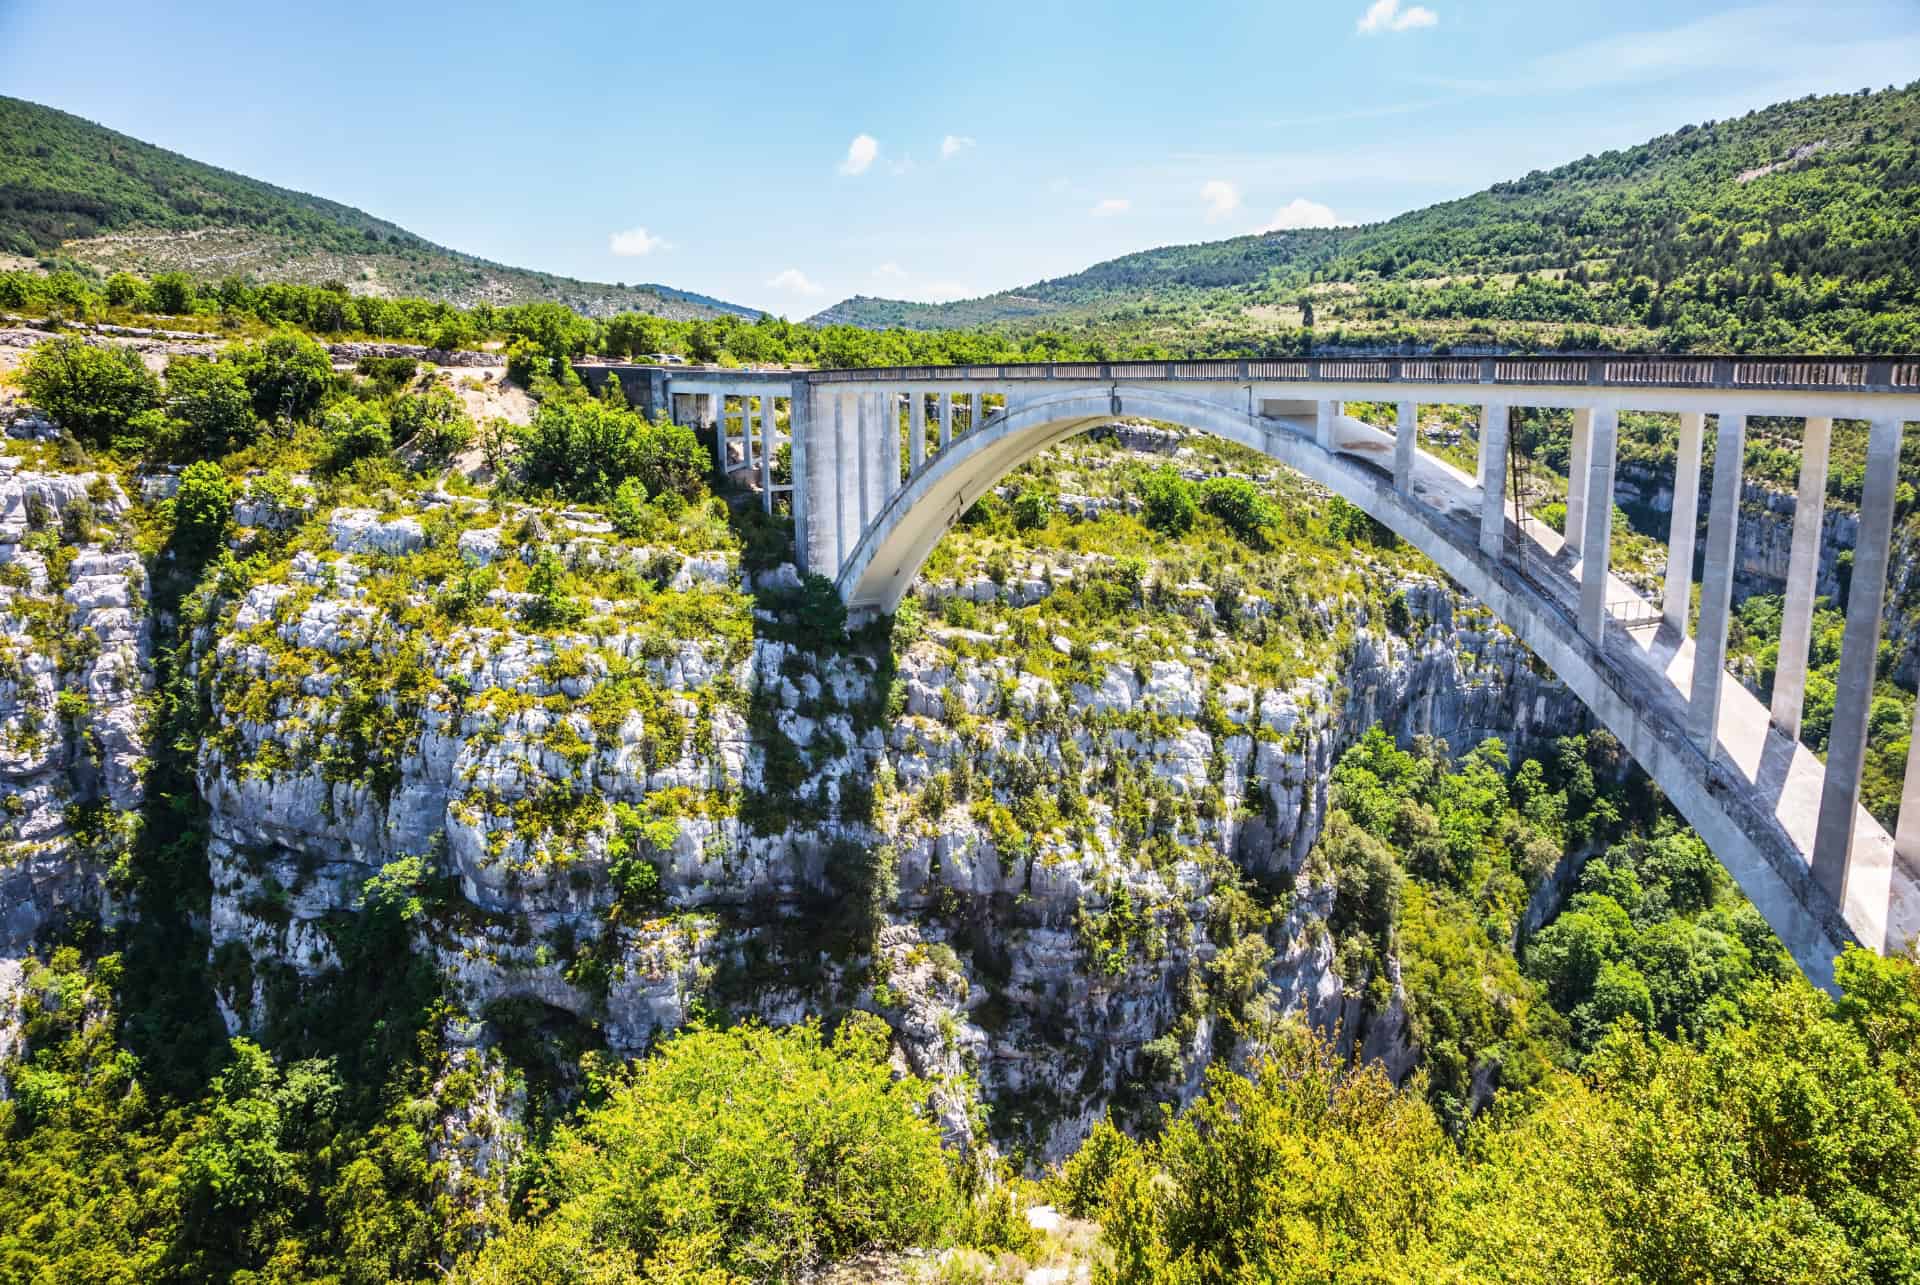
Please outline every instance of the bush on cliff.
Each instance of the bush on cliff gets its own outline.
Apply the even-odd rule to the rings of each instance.
[[[861,1248],[923,1244],[951,1211],[954,1192],[937,1130],[925,1111],[927,1086],[916,1077],[892,1075],[885,1024],[857,1015],[829,1039],[812,1023],[780,1031],[752,1025],[721,1031],[697,1028],[681,1032],[619,1079],[605,1104],[556,1136],[530,1202],[546,1214],[517,1223],[468,1264],[462,1276],[485,1282],[624,1279],[693,1281],[796,1280]]]
[[[706,473],[706,455],[691,429],[661,421],[651,422],[634,413],[592,399],[560,397],[543,402],[531,425],[517,431],[520,482],[532,490],[550,492],[566,500],[598,504],[613,502],[623,482],[634,478],[654,497],[673,493],[690,500],[699,497]]]

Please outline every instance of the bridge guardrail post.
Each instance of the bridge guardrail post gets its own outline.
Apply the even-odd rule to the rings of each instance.
[[[1488,357],[1480,359],[1478,381],[1482,383],[1495,383],[1497,370],[1495,358]]]

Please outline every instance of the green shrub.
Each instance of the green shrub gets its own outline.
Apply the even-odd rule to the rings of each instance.
[[[27,398],[74,436],[104,446],[136,416],[160,405],[160,382],[146,369],[138,354],[127,348],[92,345],[76,339],[60,338],[38,345],[29,356],[21,376],[21,387]]]
[[[196,461],[183,471],[173,505],[175,542],[187,550],[203,554],[209,552],[221,542],[231,522],[234,491],[227,477],[218,465],[208,461]]]
[[[1277,516],[1271,503],[1246,479],[1230,477],[1217,477],[1206,480],[1199,488],[1200,507],[1218,519],[1244,541],[1257,545],[1264,544],[1267,530],[1275,521]]]
[[[1147,474],[1141,484],[1144,521],[1149,527],[1166,535],[1179,536],[1191,530],[1197,514],[1197,509],[1192,486],[1170,465],[1163,465]]]
[[[241,370],[233,362],[214,362],[195,357],[177,357],[168,364],[166,379],[166,405],[169,416],[184,426],[176,447],[184,452],[211,457],[218,456],[253,439],[256,423],[251,392]]]
[[[309,421],[332,383],[331,359],[326,349],[300,332],[288,330],[277,332],[260,343],[238,345],[228,351],[227,358],[239,370],[251,394],[256,414],[270,421]]]
[[[856,1013],[829,1042],[812,1023],[779,1031],[752,1025],[720,1031],[692,1027],[668,1039],[655,1056],[634,1063],[603,1105],[557,1136],[542,1165],[533,1204],[545,1216],[518,1222],[479,1253],[460,1276],[498,1283],[564,1280],[797,1281],[861,1248],[901,1248],[926,1242],[953,1206],[953,1193],[937,1130],[922,1108],[928,1088],[912,1075],[896,1078],[888,1062],[888,1029],[877,1019]]]
[[[1014,496],[1010,507],[1015,526],[1022,531],[1031,531],[1045,527],[1053,518],[1058,509],[1057,497],[1052,489],[1030,478]]]
[[[384,455],[393,448],[388,422],[377,407],[349,398],[330,407],[323,417],[322,428],[327,445],[329,467],[339,471],[358,460]]]

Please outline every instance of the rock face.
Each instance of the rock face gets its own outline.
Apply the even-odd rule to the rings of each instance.
[[[1396,632],[1353,600],[1318,604],[1312,628],[1353,639],[1330,670],[1262,690],[1235,680],[1227,628],[1253,627],[1275,604],[1189,582],[1167,590],[1198,640],[1167,655],[1044,641],[1052,672],[1036,672],[1004,634],[937,623],[895,650],[891,674],[874,655],[802,647],[737,587],[744,579],[727,555],[625,546],[606,533],[569,539],[563,553],[583,573],[647,575],[653,611],[717,622],[695,637],[601,604],[580,629],[536,629],[527,596],[496,588],[488,624],[429,620],[435,566],[523,566],[534,558],[527,538],[474,513],[465,529],[340,509],[327,516],[328,552],[303,551],[236,598],[197,643],[212,720],[198,764],[211,825],[213,951],[245,951],[250,989],[220,996],[234,1031],[263,1021],[270,972],[309,977],[339,962],[329,927],[381,870],[415,859],[458,891],[419,931],[482,1041],[487,1013],[508,1000],[598,1027],[614,1050],[634,1053],[702,1009],[786,1020],[860,1005],[888,1016],[914,1069],[946,1085],[945,1127],[963,1136],[973,1091],[992,1104],[996,1135],[1039,1163],[1071,1147],[1115,1093],[1144,1074],[1183,1099],[1229,1042],[1204,980],[1234,934],[1218,932],[1227,888],[1269,887],[1270,925],[1248,945],[1259,1003],[1299,1010],[1403,1070],[1414,1056],[1398,1009],[1367,1026],[1332,968],[1331,893],[1302,868],[1323,821],[1328,773],[1350,736],[1380,720],[1402,737],[1440,736],[1462,751],[1485,737],[1569,732],[1585,713],[1504,631],[1431,580],[1403,584]],[[1000,577],[930,582],[921,603],[1033,603],[1102,569],[1092,555]],[[1141,850],[1135,808],[1176,824],[1184,856]],[[757,578],[774,595],[798,583],[785,567]]]
[[[42,929],[74,913],[112,919],[118,910],[105,890],[105,871],[130,838],[143,795],[145,693],[150,684],[150,629],[145,608],[147,581],[141,559],[129,552],[113,552],[98,541],[114,537],[128,506],[116,482],[95,474],[45,474],[19,470],[0,460],[0,957],[20,955]]]

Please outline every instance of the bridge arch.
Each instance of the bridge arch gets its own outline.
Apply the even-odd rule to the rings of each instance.
[[[621,370],[714,427],[717,466],[734,477],[757,470],[763,505],[789,491],[798,566],[830,577],[852,609],[892,610],[949,524],[1002,476],[1052,443],[1124,414],[1171,421],[1253,448],[1346,499],[1400,535],[1491,609],[1609,728],[1708,842],[1813,981],[1831,988],[1833,956],[1850,942],[1888,953],[1920,937],[1920,720],[1916,721],[1896,835],[1859,806],[1905,424],[1920,420],[1920,355],[1890,358],[1558,354],[1464,357],[1436,355],[1002,364],[821,371]],[[1748,420],[1777,415],[1805,422],[1778,674],[1769,709],[1725,671]],[[1704,538],[1692,522],[1674,523],[1663,602],[1651,608],[1608,570],[1620,411],[1678,412],[1674,509],[1694,513],[1703,497],[1705,423],[1716,416],[1714,469]],[[1870,422],[1853,576],[1825,763],[1800,743],[1833,418]],[[1516,527],[1503,480],[1509,406],[1573,410],[1566,537]],[[1482,411],[1479,481],[1417,449],[1419,403],[1475,405]],[[1398,403],[1398,431],[1386,434],[1340,414],[1343,400]],[[769,465],[782,438],[791,443],[792,485],[776,485]],[[1705,568],[1692,621],[1696,545]],[[1005,397],[1005,411],[985,414],[987,397]],[[1637,604],[1624,620],[1612,607],[1623,599]],[[791,401],[784,432],[774,403]]]
[[[943,534],[971,504],[1013,470],[1053,444],[1125,415],[1170,422],[1252,448],[1347,500],[1404,539],[1487,607],[1582,700],[1670,798],[1762,913],[1809,979],[1831,989],[1834,957],[1850,942],[1897,950],[1912,929],[1889,911],[1889,889],[1881,883],[1878,903],[1844,909],[1813,879],[1802,847],[1780,822],[1779,782],[1749,781],[1702,751],[1690,734],[1687,704],[1631,639],[1606,628],[1593,640],[1578,625],[1578,586],[1572,599],[1514,559],[1484,556],[1481,491],[1473,480],[1422,454],[1404,488],[1397,486],[1390,466],[1395,437],[1346,419],[1333,443],[1308,414],[1261,414],[1245,389],[1201,390],[1117,384],[1009,393],[1007,408],[944,447],[887,500],[854,543],[835,580],[842,597],[854,609],[892,612]],[[1726,676],[1722,700],[1757,701]]]

